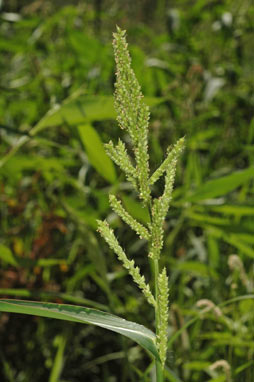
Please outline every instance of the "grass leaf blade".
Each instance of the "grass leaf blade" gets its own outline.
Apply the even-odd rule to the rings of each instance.
[[[40,302],[0,299],[0,311],[33,315],[44,317],[89,324],[91,324],[116,332],[129,338],[136,342],[144,348],[152,353],[154,357],[158,359],[158,354],[155,343],[155,335],[152,331],[141,325],[133,322],[128,321],[114,315],[102,311],[79,306],[60,304]]]

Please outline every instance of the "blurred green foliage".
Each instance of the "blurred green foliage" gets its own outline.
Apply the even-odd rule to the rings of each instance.
[[[253,197],[254,121],[253,117],[254,7],[250,0],[196,1],[145,0],[124,2],[115,0],[77,1],[1,1],[0,48],[0,90],[0,198],[1,208],[0,237],[0,292],[2,296],[15,296],[82,304],[110,311],[147,326],[153,319],[141,295],[96,232],[96,219],[108,217],[117,230],[119,240],[142,269],[147,251],[144,241],[137,239],[109,209],[108,192],[113,189],[121,198],[126,208],[142,222],[147,221],[146,212],[133,202],[133,191],[105,156],[102,144],[118,137],[112,98],[115,69],[111,41],[116,24],[127,30],[134,68],[148,102],[152,107],[150,134],[151,157],[154,168],[162,161],[167,146],[183,135],[187,137],[187,149],[178,170],[177,186],[166,226],[165,264],[170,272],[171,300],[169,359],[167,370],[168,381],[189,382],[227,381],[224,368],[209,368],[214,362],[224,359],[230,366],[232,381],[252,382],[254,378],[254,321],[253,317],[254,269],[254,208]],[[32,380],[56,382],[89,380],[98,381],[151,381],[151,370],[141,373],[148,364],[148,357],[131,342],[121,342],[120,337],[99,329],[35,318],[27,318],[2,314],[0,318],[0,381],[28,382]]]

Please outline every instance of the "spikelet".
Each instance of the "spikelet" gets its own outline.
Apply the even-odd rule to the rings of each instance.
[[[106,221],[98,220],[98,231],[104,239],[108,244],[111,249],[115,252],[118,258],[122,263],[132,277],[134,281],[142,291],[145,296],[147,300],[151,305],[156,306],[155,298],[152,293],[148,284],[146,284],[144,276],[141,276],[139,267],[135,266],[134,260],[129,260],[126,255],[115,236],[112,229],[111,229]]]

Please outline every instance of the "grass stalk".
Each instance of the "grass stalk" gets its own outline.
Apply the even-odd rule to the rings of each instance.
[[[156,304],[155,311],[155,321],[156,331],[156,335],[158,335],[159,331],[160,318],[159,303],[159,287],[158,283],[159,273],[159,262],[156,258],[154,261],[154,275],[155,295]],[[164,380],[163,373],[163,369],[164,369],[160,361],[156,361],[156,382],[163,382]]]

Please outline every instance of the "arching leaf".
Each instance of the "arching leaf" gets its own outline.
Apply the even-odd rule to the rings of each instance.
[[[15,300],[0,299],[0,311],[33,315],[44,317],[95,325],[115,332],[125,336],[136,342],[144,348],[152,353],[155,358],[159,360],[157,349],[155,344],[156,336],[152,331],[141,325],[121,318],[111,314],[97,310],[79,306],[60,304]]]

